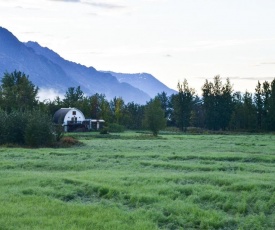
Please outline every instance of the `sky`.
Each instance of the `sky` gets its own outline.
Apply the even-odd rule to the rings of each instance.
[[[108,70],[125,73],[133,73],[146,72],[151,74],[170,88],[177,89],[177,83],[187,79],[189,86],[195,89],[197,94],[201,94],[201,88],[206,79],[213,81],[214,76],[220,75],[224,83],[228,77],[233,85],[234,91],[245,91],[254,92],[258,80],[271,82],[275,77],[275,0],[269,0],[0,0],[0,25],[10,31],[22,42],[35,41],[42,46],[50,48],[66,59],[88,66],[92,66],[98,70]]]

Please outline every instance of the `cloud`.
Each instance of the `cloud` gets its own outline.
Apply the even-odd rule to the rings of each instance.
[[[49,0],[51,1],[64,2],[81,2],[81,0]]]
[[[58,90],[49,88],[40,88],[38,94],[39,101],[49,100],[53,101],[57,96],[61,98],[61,99],[64,98],[64,95],[59,92]]]
[[[254,64],[253,67],[260,67],[270,65],[275,65],[275,62],[270,61],[272,62],[263,62]]]
[[[102,3],[98,2],[83,2],[83,4],[85,4],[96,7],[108,9],[112,9],[125,8],[125,6],[120,5],[116,4],[104,3],[100,2]]]
[[[231,80],[239,80],[252,81],[256,81],[261,80],[259,81],[265,80],[267,81],[272,80],[275,78],[273,77],[268,76],[270,77],[241,77],[235,76],[237,77],[230,76],[232,77],[227,77]]]
[[[260,63],[260,65],[275,65],[275,62],[262,62],[264,63]]]
[[[105,2],[100,2],[80,0],[49,0],[51,1],[62,2],[79,3],[89,5],[95,7],[107,9],[113,9],[124,8],[126,7],[118,4],[113,4]]]
[[[224,79],[229,78],[230,81],[234,80],[237,81],[249,81],[268,80],[266,81],[272,80],[275,78],[273,77],[248,77],[232,76],[228,76],[226,77],[222,77],[222,80],[226,80]],[[212,77],[194,77],[195,79],[206,80],[206,79],[210,81],[214,80],[213,79]]]

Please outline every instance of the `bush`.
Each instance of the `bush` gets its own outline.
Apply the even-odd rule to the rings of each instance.
[[[1,118],[0,127],[0,133],[1,131],[0,138],[0,144],[4,144],[8,143],[13,144],[24,144],[24,134],[27,123],[28,118],[28,114],[19,112],[20,111],[12,111],[12,112],[8,114],[1,110],[0,114]]]
[[[78,140],[72,137],[68,136],[64,137],[62,137],[60,141],[60,147],[67,147],[75,145],[79,145],[80,143]]]
[[[6,144],[6,125],[5,125],[6,123],[7,115],[4,111],[0,110],[0,117],[1,115],[0,124],[0,145],[4,144],[5,142]]]
[[[0,117],[1,115],[0,124],[0,145],[12,145],[10,146],[18,145],[27,145],[32,147],[45,146],[51,146],[55,140],[54,132],[54,128],[50,117],[43,113],[39,111],[27,112],[13,111],[8,114],[0,109]]]
[[[55,132],[55,137],[56,141],[60,141],[61,139],[64,135],[64,126],[63,128],[62,124],[56,124],[55,126],[54,124]]]
[[[111,123],[113,124],[109,124],[108,130],[110,131],[108,132],[120,133],[125,131],[125,127],[116,123]]]
[[[34,111],[29,117],[27,125],[25,131],[25,143],[29,146],[35,147],[42,146],[48,146],[52,145],[55,140],[54,131],[54,127],[52,123],[51,118],[47,115],[38,111]]]
[[[106,128],[104,128],[100,130],[100,134],[108,134],[108,129]]]

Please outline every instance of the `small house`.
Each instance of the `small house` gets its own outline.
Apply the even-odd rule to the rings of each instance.
[[[103,120],[87,119],[86,120],[84,115],[79,109],[75,108],[62,108],[55,112],[53,119],[54,123],[58,124],[62,124],[63,127],[65,132],[76,131],[85,131],[98,130],[102,128],[105,121]]]

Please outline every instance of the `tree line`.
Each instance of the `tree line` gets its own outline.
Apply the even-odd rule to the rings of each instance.
[[[163,92],[158,94],[145,105],[141,105],[133,102],[127,103],[120,97],[116,97],[111,100],[107,100],[104,94],[96,94],[89,96],[85,95],[80,86],[68,88],[63,99],[57,97],[53,100],[46,100],[42,102],[38,100],[38,96],[39,88],[33,84],[25,74],[19,71],[15,71],[11,73],[5,73],[1,81],[0,90],[0,106],[2,117],[6,117],[2,114],[23,113],[28,112],[30,117],[31,111],[38,111],[42,114],[48,115],[48,121],[58,109],[68,107],[75,107],[81,110],[87,118],[100,119],[105,119],[107,126],[120,127],[133,130],[150,129],[156,136],[159,130],[167,127],[175,127],[184,132],[188,130],[188,127],[193,127],[211,130],[250,131],[260,132],[271,131],[275,131],[275,78],[272,82],[264,81],[262,84],[259,80],[255,88],[255,92],[251,93],[247,91],[244,93],[234,91],[229,78],[223,83],[220,76],[215,76],[212,81],[206,80],[202,87],[202,96],[199,97],[191,87],[189,87],[187,80],[178,83],[177,87],[178,92],[170,96]]]

